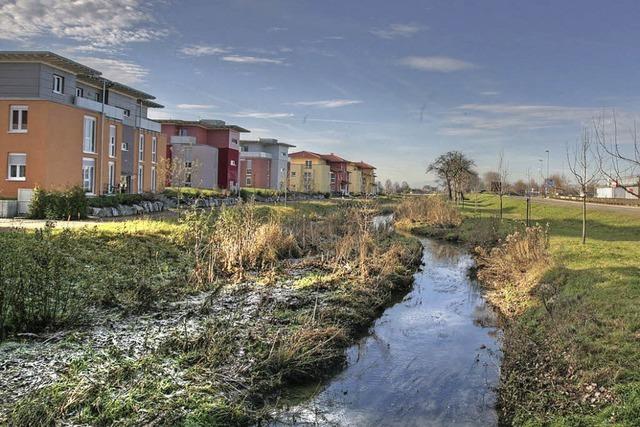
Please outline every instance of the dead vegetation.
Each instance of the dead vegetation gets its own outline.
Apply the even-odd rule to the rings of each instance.
[[[459,226],[462,222],[462,217],[457,208],[442,197],[438,196],[426,196],[424,197],[410,197],[406,198],[396,206],[395,213],[395,217],[398,227],[408,229],[415,225],[426,225],[430,227],[445,228],[450,228]]]

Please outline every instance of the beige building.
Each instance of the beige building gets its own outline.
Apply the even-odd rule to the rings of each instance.
[[[293,191],[312,193],[314,192],[321,193],[329,193],[331,190],[331,170],[328,162],[322,158],[323,156],[316,153],[305,151],[290,154],[289,189]]]

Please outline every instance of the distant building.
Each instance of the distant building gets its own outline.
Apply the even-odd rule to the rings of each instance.
[[[360,192],[364,194],[377,194],[378,188],[375,181],[376,176],[375,173],[375,167],[364,162],[360,161],[360,162],[355,163],[360,171],[361,184],[360,187]]]
[[[208,120],[190,121],[169,119],[159,121],[162,125],[162,132],[167,136],[169,147],[174,144],[187,144],[193,147],[197,145],[206,145],[217,149],[217,179],[216,186],[222,189],[239,190],[240,134],[250,131],[236,125],[230,125],[220,120]],[[210,167],[212,161],[213,151],[208,153],[204,150],[197,149],[198,155],[210,156],[202,159],[199,168]]]
[[[307,151],[300,151],[289,155],[290,161],[289,190],[294,191],[312,193],[312,192],[323,193],[327,193],[331,192],[331,170],[328,162],[319,154]]]
[[[617,198],[638,199],[640,183],[640,177],[627,177],[620,181],[610,181],[608,186],[598,187],[596,190],[596,198]],[[629,191],[625,191],[625,186]],[[633,194],[629,192],[630,190]]]
[[[4,129],[0,145],[0,196],[16,197],[27,203],[35,187],[51,190],[60,190],[79,184],[89,196],[119,192],[134,193],[161,191],[164,183],[158,169],[165,156],[165,139],[159,123],[148,119],[148,108],[162,108],[150,94],[102,77],[101,72],[53,53],[44,51],[0,51],[0,129]]]
[[[287,179],[289,164],[289,158],[288,151],[293,145],[280,142],[276,139],[266,138],[261,138],[257,140],[240,140],[240,183],[241,187],[254,188],[267,188],[277,190],[283,190],[287,184]]]

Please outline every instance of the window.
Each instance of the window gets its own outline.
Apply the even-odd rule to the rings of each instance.
[[[107,191],[110,195],[114,192],[115,188],[115,163],[111,161],[109,162],[108,163],[108,187]]]
[[[126,117],[130,117],[131,112],[130,111],[129,109],[123,109],[123,115]]]
[[[102,94],[98,92],[96,92],[95,96],[95,100],[98,102],[102,103]]]
[[[28,106],[10,106],[10,127],[9,131],[16,133],[26,133],[28,128]]]
[[[129,144],[125,142],[124,141],[121,145],[121,150],[124,151],[129,151]]]
[[[236,162],[235,160],[231,160],[230,163],[231,166],[236,166]]]
[[[180,128],[178,131],[178,136],[188,136],[187,131],[188,130],[184,128]]]
[[[84,96],[84,92],[83,88],[76,87],[75,93],[76,97],[82,97]]]
[[[335,184],[336,180],[336,176],[335,173],[332,172],[330,176],[331,176],[331,183],[334,184]]]
[[[145,143],[144,134],[140,134],[139,137],[139,147],[138,145],[139,151],[139,161],[142,162],[144,161],[144,152],[145,146],[144,148]]]
[[[310,160],[306,160],[305,163],[305,168],[307,169],[311,169],[312,167],[312,161]]]
[[[252,186],[252,177],[248,175],[246,177],[246,186]]]
[[[96,142],[95,144],[96,136],[96,120],[94,117],[86,116],[84,118],[84,132],[83,151],[86,153],[96,153]]]
[[[291,172],[291,177],[295,177],[296,176],[296,172],[294,171]]]
[[[116,155],[116,126],[114,125],[110,125],[109,130],[109,157],[114,158]]]
[[[192,162],[190,161],[186,161],[185,163],[185,167],[187,168],[191,168],[192,166]]]
[[[187,172],[185,175],[185,181],[184,183],[185,187],[191,187],[192,185],[192,176],[191,172]]]
[[[85,193],[94,194],[95,182],[95,159],[87,158],[83,158],[82,168],[83,180],[83,189]]]
[[[251,176],[252,174],[252,160],[247,160],[246,165],[246,174],[247,176]]]
[[[26,180],[26,154],[22,153],[9,153],[8,158],[8,174],[7,179],[10,180],[22,181]]]
[[[144,189],[143,191],[144,185],[143,187],[144,181],[144,169],[143,165],[138,165],[138,170],[137,189],[137,193],[143,193]]]
[[[157,162],[157,138],[158,137],[154,136],[152,138],[152,162],[155,163]]]
[[[232,138],[232,144],[233,144],[237,145],[238,143],[238,139]]]
[[[303,180],[309,180],[313,177],[312,176],[311,172],[304,172],[303,178],[305,179]]]
[[[64,77],[54,74],[53,77],[53,91],[54,93],[63,94],[64,92]]]
[[[247,152],[249,151],[248,146],[241,146],[241,151],[243,152]]]
[[[151,171],[151,191],[155,193],[157,188],[157,182],[156,184],[157,178],[156,167],[154,166],[152,166]]]

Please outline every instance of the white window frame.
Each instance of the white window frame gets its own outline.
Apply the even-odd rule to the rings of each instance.
[[[128,152],[129,150],[129,144],[127,142],[123,142],[122,144],[121,142],[121,151],[123,151]]]
[[[116,142],[117,129],[115,125],[110,125],[109,128],[109,157],[111,158],[115,158],[116,156],[117,145]]]
[[[245,185],[248,186],[252,186],[252,176],[248,175],[246,177]]]
[[[53,93],[60,94],[64,94],[64,77],[56,74],[53,74]]]
[[[157,161],[157,138],[158,137],[154,136],[152,138],[152,163],[156,163]]]
[[[130,117],[131,113],[132,112],[128,109],[123,109],[123,115],[126,117]]]
[[[312,160],[305,160],[305,169],[312,169],[312,167],[313,163]]]
[[[137,182],[137,193],[141,195],[144,191],[144,166],[140,164],[138,165]]]
[[[139,162],[144,162],[145,139],[145,138],[143,133],[139,134],[138,149],[138,158]]]
[[[75,94],[76,97],[83,97],[84,95],[84,89],[79,87],[76,87]]]
[[[116,176],[115,175],[115,162],[109,160],[108,165],[108,194],[113,194],[116,185],[115,180]]]
[[[10,105],[9,126],[9,133],[28,133],[28,106],[24,105]],[[18,112],[18,127],[13,129],[13,116],[16,111]],[[24,120],[25,114],[24,116],[25,111],[27,113],[26,118],[27,116],[27,121],[26,126]]]
[[[96,138],[97,122],[95,117],[91,116],[84,116],[83,125],[83,152],[85,153],[96,154]],[[92,135],[87,135],[87,123],[91,123],[91,130]],[[91,139],[91,141],[88,140],[89,136]],[[89,143],[89,147],[87,144]]]
[[[96,162],[96,158],[82,158],[82,176],[83,178],[82,183],[82,187],[86,194],[91,195],[95,195],[95,190]],[[87,177],[87,171],[89,168],[92,172],[88,179]],[[89,181],[90,186],[85,185]]]
[[[156,168],[157,167],[153,166],[151,168],[151,192],[155,193],[157,190],[157,173]]]
[[[7,181],[26,181],[26,176],[27,154],[25,153],[8,153],[7,160]],[[25,159],[23,163],[11,163],[11,156],[21,156]],[[12,166],[16,166],[16,175],[12,177],[12,172],[11,170]],[[20,168],[22,165],[22,169]],[[19,172],[22,171],[22,173]]]
[[[230,166],[236,166],[236,164],[235,160],[230,160]]]

